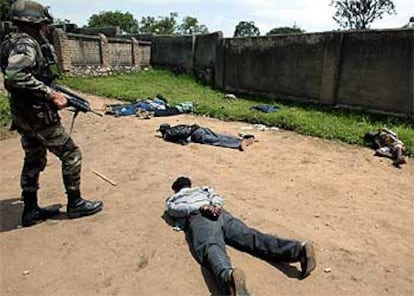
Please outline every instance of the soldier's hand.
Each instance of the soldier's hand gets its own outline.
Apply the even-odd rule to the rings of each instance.
[[[60,110],[66,107],[68,102],[65,94],[61,92],[53,92],[51,95],[51,96],[50,100],[54,103],[58,110]]]

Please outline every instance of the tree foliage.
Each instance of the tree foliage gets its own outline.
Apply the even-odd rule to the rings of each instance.
[[[204,34],[208,33],[208,28],[204,25],[203,24],[199,24],[198,19],[193,17],[188,16],[184,18],[183,19],[182,24],[178,26],[178,33],[181,34]]]
[[[286,34],[297,33],[303,33],[306,31],[300,28],[295,25],[292,27],[280,27],[271,29],[266,35]]]
[[[107,11],[92,15],[88,21],[88,27],[98,27],[119,26],[124,31],[128,33],[142,33],[165,34],[169,35],[174,34],[189,34],[208,33],[208,28],[204,25],[200,24],[197,18],[188,16],[184,18],[181,24],[177,23],[178,13],[172,12],[167,16],[157,16],[159,17],[150,16],[142,17],[139,22],[129,13],[124,13],[117,11]]]
[[[142,18],[139,24],[140,29],[139,30],[140,33],[170,34],[189,34],[208,33],[208,29],[205,25],[199,24],[198,18],[187,16],[183,19],[182,24],[178,24],[177,19],[179,14],[175,12],[171,12],[169,16],[159,16],[156,18],[152,16],[142,17]]]
[[[371,23],[378,19],[382,19],[384,13],[391,14],[395,14],[395,6],[392,0],[340,0],[336,1],[332,0],[330,5],[336,8],[336,11],[333,18],[342,28],[353,29],[364,29],[368,28]]]
[[[240,21],[238,25],[235,28],[234,37],[252,37],[261,35],[259,30],[255,25],[253,21],[248,22],[246,21]]]
[[[143,17],[140,22],[140,33],[146,33],[167,34],[172,34],[176,33],[177,25],[177,20],[178,14],[175,12],[171,12],[169,16],[159,16],[156,18],[151,16]]]
[[[89,18],[88,23],[88,27],[98,27],[119,26],[122,30],[129,33],[133,33],[138,32],[138,21],[129,12],[123,13],[119,11],[108,11],[106,12],[101,12],[98,14],[94,14]]]
[[[72,22],[68,19],[66,19],[54,18],[54,24],[59,25],[71,24]]]

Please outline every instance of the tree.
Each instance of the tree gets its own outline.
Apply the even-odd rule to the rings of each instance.
[[[208,28],[204,25],[198,23],[198,19],[193,17],[188,16],[184,18],[182,24],[178,26],[178,33],[183,34],[204,34],[208,33]]]
[[[176,12],[172,13],[174,12],[170,13],[170,16],[162,17],[161,16],[158,22],[157,22],[155,30],[160,34],[173,34],[176,32],[177,24],[176,17],[177,19],[178,15]]]
[[[357,29],[364,29],[369,28],[369,24],[378,19],[382,19],[384,13],[391,14],[395,14],[395,7],[393,1],[389,0],[342,0],[336,1],[332,0],[330,5],[335,7],[336,11],[333,18],[342,28]]]
[[[55,18],[54,20],[54,24],[56,25],[60,25],[71,24],[72,22],[68,19],[63,19],[63,20],[59,18]]]
[[[253,21],[248,22],[246,21],[240,21],[238,25],[235,28],[234,37],[249,37],[258,36],[261,34],[260,33],[259,29],[255,26]]]
[[[306,31],[302,29],[301,29],[295,25],[292,27],[282,27],[274,28],[267,33],[265,34],[267,35],[284,34],[299,33],[303,33]]]
[[[129,33],[133,33],[138,32],[138,23],[133,16],[133,15],[127,12],[123,13],[119,11],[108,11],[106,12],[101,12],[98,14],[94,14],[89,18],[88,23],[88,27],[97,27],[118,26],[124,31]]]
[[[142,17],[140,22],[139,25],[139,32],[142,33],[155,33],[155,25],[157,21],[156,21],[155,17],[149,16],[147,17]]]
[[[169,16],[164,17],[160,16],[159,15],[157,20],[155,17],[150,16],[146,17],[142,17],[141,21],[140,22],[140,33],[145,33],[168,34],[174,34],[176,31],[177,27],[177,23],[176,19],[178,16],[178,14],[174,12],[175,13],[171,12]]]

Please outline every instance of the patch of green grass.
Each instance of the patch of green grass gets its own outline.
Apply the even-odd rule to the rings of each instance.
[[[112,77],[86,78],[64,77],[61,82],[84,92],[127,101],[133,101],[140,98],[154,97],[160,93],[172,104],[190,100],[196,104],[195,114],[207,115],[225,120],[234,120],[265,124],[269,126],[276,126],[303,134],[329,139],[334,139],[353,144],[364,145],[363,135],[369,131],[376,130],[381,127],[387,127],[395,131],[407,146],[409,155],[414,155],[414,124],[407,120],[391,116],[374,115],[360,111],[352,111],[311,104],[287,103],[282,101],[247,97],[243,97],[233,101],[223,100],[224,93],[199,84],[192,77],[185,75],[175,75],[168,71],[158,70],[151,70],[133,74],[110,76]],[[250,110],[251,106],[264,103],[277,105],[281,108],[279,112],[271,113],[264,113]]]
[[[11,118],[10,109],[7,97],[5,93],[1,92],[0,93],[0,140],[6,139],[13,136],[16,133],[10,132],[9,128],[11,124]]]
[[[8,100],[5,94],[1,93],[0,94],[0,128],[2,128],[10,124],[11,120],[10,110]]]

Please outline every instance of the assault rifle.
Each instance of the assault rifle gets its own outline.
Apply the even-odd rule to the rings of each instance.
[[[71,134],[74,124],[75,119],[79,113],[79,112],[83,112],[85,113],[90,112],[98,116],[102,117],[104,115],[102,114],[97,112],[92,109],[89,102],[78,95],[62,86],[55,84],[51,87],[57,91],[64,93],[67,97],[68,105],[68,107],[72,107],[74,109],[74,113],[71,124],[70,130],[70,134]]]

